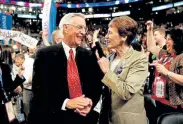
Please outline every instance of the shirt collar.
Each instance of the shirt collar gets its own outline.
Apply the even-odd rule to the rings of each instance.
[[[74,54],[74,58],[76,54],[76,48],[71,48],[63,41],[61,42],[67,57],[68,58],[69,57],[69,53],[70,49],[72,49]]]

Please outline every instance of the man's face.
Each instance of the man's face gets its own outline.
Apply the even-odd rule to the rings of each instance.
[[[56,44],[57,44],[61,42],[61,40],[62,42],[64,38],[63,35],[59,34],[61,35],[57,35],[56,38],[56,42],[55,40]]]
[[[64,33],[65,31],[64,38],[67,43],[68,41],[68,45],[71,47],[76,47],[80,45],[81,45],[81,44],[84,39],[86,32],[86,23],[84,18],[77,16],[76,16],[72,18],[72,24],[65,24],[64,27]]]
[[[154,34],[154,39],[156,43],[160,43],[159,42],[162,38],[163,36],[159,31],[155,31]]]

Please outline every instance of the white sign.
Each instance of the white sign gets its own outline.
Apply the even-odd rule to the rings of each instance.
[[[42,30],[48,33],[49,29],[49,22],[50,24],[49,20],[50,21],[49,17],[50,19],[50,15],[51,3],[53,1],[49,0],[44,0],[43,14],[42,17]],[[48,37],[47,38],[48,40]]]
[[[9,30],[0,29],[0,37],[7,38],[11,39],[17,42],[19,42],[24,45],[31,48],[35,48],[38,42],[38,40],[27,35],[21,32]]]

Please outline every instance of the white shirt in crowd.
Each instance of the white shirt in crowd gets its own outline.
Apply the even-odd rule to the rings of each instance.
[[[32,88],[32,79],[33,69],[34,59],[29,57],[27,58],[26,58],[23,64],[24,70],[23,75],[26,80],[23,84],[24,86],[24,88],[31,90]]]

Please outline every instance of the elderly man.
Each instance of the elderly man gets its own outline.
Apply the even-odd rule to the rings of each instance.
[[[85,36],[87,29],[84,15],[79,13],[68,13],[61,19],[59,27],[64,36],[64,41],[58,44],[38,50],[34,65],[33,80],[33,84],[32,88],[33,92],[32,107],[28,119],[28,124],[41,124],[39,123],[48,124],[86,124],[95,124],[93,121],[92,111],[95,106],[99,100],[101,93],[101,81],[103,74],[100,69],[98,65],[96,56],[92,52],[80,47],[80,45]]]

